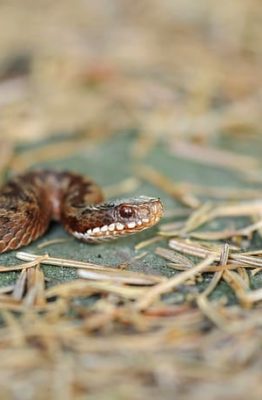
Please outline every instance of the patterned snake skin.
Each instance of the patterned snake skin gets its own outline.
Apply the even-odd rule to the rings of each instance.
[[[58,172],[46,170],[36,170],[18,176],[6,183],[0,190],[0,253],[15,249],[28,244],[45,233],[51,220],[60,221],[68,233],[85,242],[97,242],[135,233],[152,226],[159,221],[163,213],[163,208],[159,199],[142,196],[131,199],[126,199],[103,203],[103,195],[99,186],[89,178],[70,172]]]

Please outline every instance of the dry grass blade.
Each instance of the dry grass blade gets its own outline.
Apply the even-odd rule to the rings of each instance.
[[[83,151],[83,149],[89,149],[94,145],[85,139],[80,139],[78,140],[71,140],[60,142],[58,146],[54,146],[53,144],[47,145],[38,149],[38,148],[34,150],[30,149],[30,157],[28,156],[28,152],[26,151],[16,156],[13,160],[11,164],[12,170],[18,173],[31,167],[31,166],[40,162],[44,162],[61,159],[69,156],[79,151]]]
[[[20,301],[15,299],[10,296],[6,296],[2,295],[0,297],[0,310],[20,311],[21,311],[22,307],[21,308],[21,303]]]
[[[262,288],[245,293],[245,300],[252,304],[253,303],[262,301]]]
[[[105,293],[110,294],[114,294],[122,298],[129,300],[133,300],[139,298],[146,288],[140,287],[136,287],[126,286],[118,283],[114,283],[109,281],[89,281],[81,279],[82,280],[76,280],[57,285],[51,288],[47,289],[45,294],[47,298],[50,298],[58,296],[65,298],[86,297],[95,294],[100,294]]]
[[[181,230],[181,234],[189,233],[190,232],[197,229],[198,228],[209,220],[209,212],[214,208],[213,204],[209,203],[204,203],[204,204],[194,211],[186,221],[183,228]]]
[[[230,248],[229,244],[225,243],[222,248],[220,258],[219,264],[222,265],[227,265],[229,256]]]
[[[158,138],[147,134],[141,133],[138,137],[134,143],[134,144],[131,149],[131,155],[136,159],[141,159],[145,157],[155,146],[158,141]]]
[[[41,262],[43,264],[57,266],[64,267],[85,268],[99,270],[104,270],[105,266],[93,263],[79,261],[71,259],[64,259],[60,258],[50,257],[46,254],[46,255],[42,257]],[[21,251],[16,253],[16,257],[20,260],[26,261],[33,262],[41,257],[35,254],[23,252],[22,253]]]
[[[253,249],[248,251],[246,250],[238,253],[241,255],[250,256],[262,256],[262,249]]]
[[[190,270],[185,271],[166,281],[157,285],[151,289],[148,290],[140,300],[135,304],[135,308],[140,311],[142,311],[147,308],[157,299],[162,295],[172,290],[179,285],[183,283],[187,280],[193,277],[199,273],[205,270],[205,268],[213,263],[216,257],[212,255],[206,258],[206,259],[190,269]]]
[[[223,316],[218,311],[213,305],[213,304],[209,302],[207,298],[212,292],[216,287],[222,277],[224,272],[224,268],[219,271],[215,272],[213,276],[211,281],[205,290],[197,297],[196,301],[199,308],[205,315],[211,321],[217,326],[222,329],[226,331],[227,329],[227,322]],[[228,244],[225,244],[221,251],[219,264],[222,266],[227,266],[230,248]]]
[[[145,247],[150,246],[150,245],[162,240],[163,239],[159,236],[154,236],[156,237],[153,237],[149,239],[142,241],[135,245],[135,250],[137,251],[143,249]]]
[[[203,295],[204,296],[201,295],[197,297],[197,304],[199,308],[207,318],[211,321],[218,327],[224,331],[229,331],[230,333],[231,329],[228,324],[228,320],[224,318],[224,317],[211,302],[208,301],[207,296]]]
[[[214,251],[202,246],[197,242],[193,242],[188,240],[176,239],[171,239],[169,242],[169,246],[174,250],[182,253],[202,258],[206,258],[206,257],[211,255],[215,255],[216,259],[214,260],[219,261],[220,257],[219,251]]]
[[[15,300],[21,300],[25,291],[26,287],[26,280],[27,278],[25,269],[23,269],[20,274],[19,277],[16,282],[12,295]]]
[[[26,306],[32,306],[34,305],[42,307],[46,306],[45,291],[45,279],[44,275],[42,271],[39,267],[39,265],[33,267],[22,270],[14,286],[12,293],[12,298],[16,300],[21,302],[23,299],[23,304]]]
[[[208,165],[216,166],[233,170],[244,172],[248,169],[258,169],[260,165],[260,161],[254,157],[242,155],[228,151],[204,145],[200,145],[193,143],[180,140],[175,140],[177,141],[171,143],[170,149],[172,153],[184,158],[200,162],[203,164]]]
[[[114,273],[105,272],[97,271],[90,271],[78,269],[78,277],[90,280],[103,281],[119,283],[125,284],[129,285],[150,286],[157,283],[144,278],[135,276],[127,276],[123,275],[121,271],[118,271],[118,274],[114,272]]]
[[[73,281],[63,283],[59,283],[59,284],[46,289],[45,294],[46,298],[51,298],[59,296],[59,297],[68,298],[72,298],[82,296],[89,296],[95,293],[96,291],[86,284],[88,283],[83,280],[77,279]]]
[[[15,285],[7,285],[9,286],[0,287],[0,297],[1,295],[1,294],[5,294],[13,292],[13,291],[15,287]]]
[[[92,263],[84,262],[68,259],[57,258],[46,256],[40,261],[42,264],[63,267],[76,268],[80,269],[84,269],[92,271],[107,273],[111,275],[119,276],[120,274],[124,277],[132,279],[140,279],[149,284],[153,284],[161,282],[165,280],[166,278],[159,276],[152,275],[122,270],[121,270],[106,266]],[[21,260],[27,261],[31,261],[36,260],[39,256],[29,253],[21,252],[17,252],[16,257]]]
[[[0,138],[0,185],[2,181],[2,176],[6,169],[10,163],[13,155],[13,146],[11,142]]]
[[[143,287],[134,287],[116,284],[110,282],[106,282],[100,281],[102,282],[94,281],[88,281],[90,282],[86,282],[88,286],[94,290],[98,293],[107,293],[117,295],[122,298],[129,300],[136,300],[141,297],[141,295],[147,290]]]
[[[248,298],[247,299],[248,286],[247,284],[236,271],[227,271],[229,270],[223,272],[223,278],[233,290],[236,296],[244,307],[246,307],[250,306],[250,302]]]
[[[8,328],[13,342],[18,348],[20,348],[26,345],[26,341],[24,335],[24,333],[18,321],[13,314],[9,311],[3,309],[2,311],[1,309],[1,315],[4,321],[4,322]]]
[[[182,190],[173,182],[168,178],[156,170],[151,167],[145,166],[143,165],[135,169],[136,175],[152,184],[165,192],[182,204],[186,206],[191,208],[195,208],[199,206],[199,200],[195,197],[184,190]]]
[[[154,253],[164,258],[169,260],[173,262],[174,268],[176,265],[183,266],[184,266],[184,269],[192,268],[194,265],[194,264],[189,258],[182,255],[171,250],[165,248],[159,247],[157,247]]]
[[[183,221],[175,221],[177,222],[173,222],[165,223],[160,225],[160,230],[159,234],[165,236],[165,235],[168,236],[180,234],[181,231],[184,226],[185,222]],[[173,216],[172,214],[171,217],[175,218],[174,214]]]
[[[140,185],[140,181],[134,177],[130,177],[116,184],[104,188],[104,191],[106,198],[118,197],[119,196],[134,192],[138,189]]]
[[[208,297],[214,290],[218,284],[221,279],[223,275],[224,269],[220,269],[222,270],[215,272],[209,284],[202,294],[200,295]],[[220,263],[219,261],[220,266],[227,266],[228,264],[228,260],[230,248],[228,244],[225,244],[222,249],[220,259]]]
[[[227,239],[231,238],[244,236],[248,236],[257,231],[262,227],[262,221],[260,220],[257,222],[240,229],[227,229],[219,231],[207,231],[193,232],[187,231],[187,237],[190,237],[196,239],[208,241],[214,241]],[[174,231],[163,230],[158,233],[162,236],[169,237],[182,235],[185,233],[185,229]],[[196,227],[192,228],[196,230]]]
[[[3,272],[17,271],[34,267],[41,263],[41,262],[49,257],[46,255],[43,256],[36,256],[31,259],[30,260],[30,261],[19,265],[11,266],[0,266],[0,273]]]
[[[210,217],[209,215],[210,220],[215,218],[222,217],[230,217],[249,216],[253,216],[257,214],[261,214],[262,212],[262,201],[260,200],[256,200],[252,201],[248,201],[235,204],[226,204],[219,206],[215,207],[210,213]]]
[[[193,194],[203,196],[206,198],[213,199],[228,201],[249,200],[254,200],[258,199],[262,197],[262,191],[258,188],[241,188],[241,191],[238,187],[234,188],[225,186],[207,186],[189,182],[178,182],[177,185],[182,190],[193,193]]]
[[[233,263],[243,264],[243,265],[245,268],[249,266],[254,267],[258,267],[262,268],[262,258],[255,257],[251,256],[247,256],[236,253],[232,253],[230,256],[230,261]]]
[[[250,274],[251,276],[252,277],[253,277],[257,274],[261,272],[261,269],[259,268],[255,268],[257,269],[252,270]]]
[[[222,277],[224,272],[224,269],[216,272],[213,276],[211,281],[207,287],[196,299],[198,306],[205,315],[217,326],[225,331],[227,331],[228,324],[224,317],[218,312],[213,305],[213,304],[208,301],[207,297],[210,295],[217,285]],[[221,251],[220,260],[219,265],[223,266],[228,264],[228,260],[230,248],[228,244],[225,244]]]
[[[241,268],[241,264],[229,264],[225,265],[214,265],[207,267],[206,268],[203,272],[212,272],[210,273],[222,272],[226,269],[231,270],[237,270],[240,266]],[[179,271],[184,271],[188,269],[184,264],[180,264],[172,263],[173,262],[165,264],[169,267]],[[247,268],[252,268],[254,267],[248,266],[244,267]]]
[[[53,239],[51,240],[45,241],[37,246],[38,249],[42,249],[51,245],[53,245],[65,243],[69,242],[72,239],[64,238],[55,238],[57,239]]]
[[[182,240],[173,239],[169,241],[169,246],[173,249],[182,253],[202,258],[213,255],[216,261],[219,261],[220,255],[218,251],[212,251],[199,245],[197,242],[193,242]],[[241,265],[242,263],[246,267],[250,266],[252,268],[258,267],[262,267],[262,258],[251,256],[242,255],[241,253],[231,252],[229,259],[229,263]]]
[[[242,279],[245,283],[248,289],[249,288],[250,290],[250,283],[249,274],[247,273],[247,269],[243,267],[239,267],[237,270],[238,273]]]
[[[173,261],[171,263],[167,263],[167,266],[178,270],[182,270],[183,271],[193,267],[194,265],[192,261],[187,257],[176,252],[172,250],[160,247],[156,248],[155,253],[160,256],[169,261]],[[234,270],[238,269],[241,265],[240,263],[230,264],[228,264],[228,263],[224,265],[220,263],[221,264],[217,266],[211,265],[213,266],[209,266],[203,271],[206,272],[223,272],[225,269]],[[247,267],[254,268],[251,266],[245,266]],[[217,256],[217,261],[219,257],[220,256]],[[192,255],[191,252],[190,255]],[[223,247],[222,250],[223,252]],[[220,258],[221,260],[221,255]]]
[[[209,231],[193,232],[189,233],[189,237],[193,239],[197,239],[205,241],[213,241],[224,240],[232,238],[238,238],[236,237],[246,236],[245,232],[247,232],[243,229],[238,230],[230,229],[224,229],[226,230],[216,231]],[[254,228],[255,232],[256,228]]]
[[[23,302],[26,306],[30,306],[35,305],[40,307],[44,307],[46,305],[45,290],[45,280],[44,275],[42,270],[41,270],[38,265],[36,268],[27,270],[27,292]]]
[[[236,204],[213,205],[209,203],[206,203],[191,214],[184,224],[180,227],[181,222],[161,225],[159,235],[167,237],[178,236],[186,234],[191,237],[202,240],[220,240],[230,238],[236,236],[247,236],[260,229],[262,223],[261,218],[255,223],[240,229],[228,229],[220,231],[212,231],[192,232],[203,224],[215,220],[216,218],[235,217],[247,216],[254,217],[261,214],[262,210],[262,204],[260,200],[255,200],[257,201],[244,202]]]
[[[258,235],[259,235],[261,239],[262,237],[262,227],[260,225],[260,221],[262,221],[262,214],[260,213],[257,214],[251,217],[253,223],[254,223],[253,225],[259,224],[259,227],[258,225],[256,231]]]

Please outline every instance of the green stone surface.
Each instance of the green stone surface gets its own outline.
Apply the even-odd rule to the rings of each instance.
[[[166,261],[162,258],[155,255],[154,250],[157,245],[167,247],[167,240],[164,240],[135,253],[134,246],[143,240],[151,238],[157,233],[157,227],[135,235],[115,241],[94,245],[82,243],[68,235],[58,223],[52,223],[47,233],[42,238],[21,250],[38,254],[43,254],[47,252],[51,256],[92,262],[115,266],[121,264],[128,264],[128,269],[147,273],[164,275],[170,277],[178,272],[166,266]],[[133,133],[124,133],[114,136],[94,148],[87,147],[68,158],[34,166],[38,167],[73,170],[90,176],[104,188],[134,175],[134,168],[136,161],[131,155],[132,146],[137,135]],[[210,167],[181,159],[170,154],[163,144],[158,144],[142,162],[151,166],[160,171],[174,181],[183,181],[240,188],[247,185],[238,174],[221,168]],[[142,183],[135,193],[130,193],[130,196],[139,194],[161,197],[166,211],[183,207],[157,188],[147,183]],[[45,275],[49,280],[49,284],[55,284],[61,281],[74,279],[77,275],[74,268],[43,266]],[[0,255],[0,264],[6,266],[21,263],[16,257],[16,251]],[[0,285],[4,286],[13,282],[17,279],[18,272],[0,273]],[[225,294],[233,301],[232,292],[223,281],[212,295],[217,298]],[[51,245],[41,250],[37,247],[40,243],[57,238],[69,238],[65,243]],[[214,227],[218,228],[232,224],[232,220],[226,219],[216,220]],[[262,275],[261,273],[252,278],[252,285],[256,288],[262,286]],[[210,281],[212,274],[204,274],[204,280],[199,287],[200,290]],[[132,257],[146,250],[148,254],[143,258],[134,262]],[[254,240],[253,247],[262,248],[261,238],[257,236]],[[248,219],[238,219],[233,222],[239,226],[247,225]],[[239,145],[237,150],[241,152],[251,152],[253,150]],[[229,149],[233,147],[233,143],[228,141],[222,145]],[[52,140],[54,146],[59,146],[59,140]],[[28,149],[24,146],[18,150],[18,153]],[[34,148],[43,145],[34,144]],[[213,228],[211,223],[207,229]]]

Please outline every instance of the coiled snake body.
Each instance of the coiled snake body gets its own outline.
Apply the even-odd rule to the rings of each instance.
[[[0,253],[15,249],[28,244],[42,235],[47,229],[51,220],[60,221],[66,230],[80,240],[88,242],[94,242],[111,239],[130,234],[149,228],[159,221],[163,213],[162,205],[159,199],[152,198],[143,196],[136,198],[103,203],[103,195],[99,186],[89,178],[70,172],[59,172],[43,170],[39,171],[30,171],[11,180],[4,185],[0,191]]]

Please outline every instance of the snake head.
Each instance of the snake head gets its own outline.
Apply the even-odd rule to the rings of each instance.
[[[122,200],[118,200],[93,207],[89,215],[89,219],[91,216],[91,222],[88,227],[88,228],[81,232],[73,232],[74,236],[86,242],[97,242],[105,240],[110,240],[138,232],[151,227],[159,221],[163,214],[163,207],[161,202],[159,199],[143,196]]]

